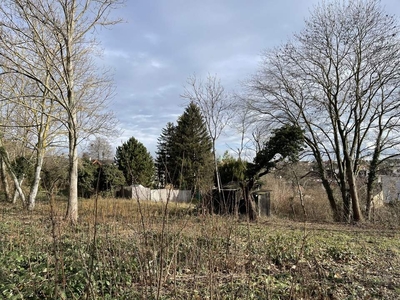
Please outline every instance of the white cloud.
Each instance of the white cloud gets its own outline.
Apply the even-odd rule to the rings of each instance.
[[[158,45],[160,41],[160,37],[156,34],[152,33],[146,33],[145,35],[144,33],[144,38],[150,43],[153,45]]]
[[[159,61],[153,59],[151,60],[150,61],[150,65],[155,68],[157,69],[164,68],[165,66],[164,64]]]
[[[126,51],[115,49],[107,49],[105,50],[104,51],[104,56],[113,57],[121,58],[126,59],[128,59],[130,57],[128,52]]]
[[[124,9],[113,13],[124,18],[126,22],[117,25],[108,30],[102,30],[99,39],[105,55],[102,63],[106,63],[114,70],[117,95],[112,108],[119,118],[124,135],[116,138],[119,144],[121,139],[127,139],[133,136],[140,141],[154,154],[157,138],[167,122],[175,122],[183,112],[185,103],[180,97],[188,76],[194,74],[204,76],[208,73],[217,74],[227,91],[240,89],[239,82],[246,79],[257,70],[260,59],[259,55],[263,50],[277,46],[288,39],[294,33],[300,31],[309,12],[321,0],[286,0],[276,1],[254,0],[249,1],[235,0],[216,0],[193,1],[169,0],[128,0]],[[387,6],[388,12],[400,14],[400,4],[398,0],[382,0],[382,4]],[[220,141],[221,147],[229,148],[224,142],[234,144],[235,134],[228,139]]]

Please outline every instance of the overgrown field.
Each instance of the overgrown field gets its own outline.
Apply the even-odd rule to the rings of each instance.
[[[397,227],[389,228],[374,224],[352,225],[306,223],[280,219],[276,217],[261,219],[255,224],[248,223],[245,219],[238,220],[230,217],[197,215],[189,205],[137,203],[129,200],[99,199],[97,207],[94,200],[83,200],[80,206],[80,221],[76,228],[62,222],[66,202],[58,201],[53,205],[54,209],[46,202],[39,203],[36,211],[31,213],[1,202],[0,229],[0,298],[5,299],[400,299],[400,234]]]

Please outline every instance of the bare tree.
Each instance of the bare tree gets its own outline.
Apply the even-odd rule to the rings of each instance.
[[[99,160],[103,160],[112,159],[114,156],[114,152],[111,145],[110,144],[106,138],[101,137],[97,137],[93,140],[89,141],[89,144],[87,148],[87,153],[91,158]]]
[[[234,148],[230,146],[231,150],[238,154],[238,158],[242,159],[246,158],[251,159],[261,150],[264,144],[268,139],[270,135],[268,124],[262,117],[247,105],[247,95],[242,95],[236,94],[233,98],[233,118],[230,127],[240,134],[240,143]]]
[[[399,28],[396,19],[383,11],[376,0],[358,1],[343,1],[324,2],[317,6],[305,24],[305,29],[286,44],[265,53],[263,64],[259,72],[248,84],[252,93],[249,103],[252,110],[267,117],[270,122],[295,123],[306,131],[305,136],[308,148],[315,161],[335,219],[340,220],[347,217],[351,211],[354,222],[363,220],[356,180],[360,163],[371,158],[370,171],[376,172],[379,162],[397,152],[400,141],[398,132],[400,119],[398,98],[400,54]],[[334,193],[336,183],[339,187],[343,205],[341,210]]]
[[[3,104],[2,117],[7,119],[6,138],[18,142],[24,148],[30,157],[34,165],[33,179],[29,180],[30,186],[27,205],[29,210],[33,210],[35,206],[35,202],[39,187],[40,181],[40,176],[44,158],[48,149],[54,145],[58,134],[60,134],[60,123],[57,118],[60,118],[60,107],[42,91],[38,87],[36,83],[26,77],[12,75],[14,76],[2,76],[2,88],[0,95]],[[48,78],[50,74],[45,74]]]
[[[23,167],[27,167],[26,163],[32,158],[32,154],[27,146],[32,139],[31,129],[35,126],[31,124],[27,117],[28,113],[12,101],[15,99],[8,100],[13,91],[21,87],[26,87],[22,84],[17,84],[15,80],[10,81],[1,76],[1,84],[2,88],[0,92],[0,101],[1,105],[0,114],[0,126],[1,130],[0,145],[1,150],[0,154],[2,161],[2,181],[5,188],[6,199],[14,203],[20,198],[25,206],[26,200],[25,194],[22,188],[22,184],[26,176],[26,171]],[[12,198],[8,184],[8,178],[11,178],[14,186],[14,194]]]
[[[216,153],[216,142],[225,128],[227,126],[233,115],[232,104],[231,100],[216,75],[212,75],[208,74],[207,78],[204,83],[201,79],[199,79],[194,75],[187,79],[187,85],[184,92],[181,96],[186,99],[194,103],[199,107],[204,119],[210,136],[212,141],[212,149],[214,158],[214,162],[217,185],[219,192],[221,189],[221,183],[218,169]]]
[[[97,27],[115,24],[117,21],[109,20],[109,12],[122,2],[115,0],[72,0],[68,1],[60,0],[5,0],[0,5],[1,28],[0,49],[0,65],[3,76],[22,76],[29,79],[36,84],[46,98],[56,102],[62,113],[57,119],[65,126],[69,153],[69,194],[66,218],[73,223],[77,223],[78,215],[78,193],[77,189],[78,153],[78,144],[80,139],[107,126],[110,119],[104,112],[104,106],[113,93],[112,83],[105,73],[98,73],[91,56],[96,52],[96,44],[92,34]]]
[[[234,121],[232,125],[236,132],[240,134],[240,142],[236,148],[231,149],[235,152],[237,153],[239,159],[242,160],[244,155],[246,156],[246,150],[248,150],[249,144],[250,142],[248,138],[248,134],[249,128],[252,124],[248,122],[248,117],[249,111],[246,107],[242,110],[238,109],[239,110],[235,109],[235,117]]]

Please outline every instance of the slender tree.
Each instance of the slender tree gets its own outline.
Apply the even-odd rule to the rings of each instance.
[[[60,110],[55,104],[55,102],[39,89],[36,83],[26,77],[17,76],[3,76],[3,87],[0,94],[4,104],[7,108],[4,112],[5,116],[8,120],[6,129],[7,133],[6,138],[18,142],[25,152],[29,152],[30,159],[34,165],[34,171],[28,179],[29,189],[27,208],[33,211],[40,183],[40,175],[45,156],[50,147],[55,146],[57,135],[61,134],[60,127],[60,123],[54,116],[60,116],[59,112]],[[49,75],[47,74],[45,80],[48,81]]]

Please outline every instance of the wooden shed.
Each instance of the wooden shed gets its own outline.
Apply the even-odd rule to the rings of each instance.
[[[271,214],[271,190],[259,190],[252,193],[255,200],[257,207],[259,217],[260,216],[270,216]]]
[[[240,200],[242,197],[242,190],[239,188],[222,188],[219,193],[217,189],[213,190],[213,208],[215,213],[220,214],[232,214],[237,215],[239,211]]]

